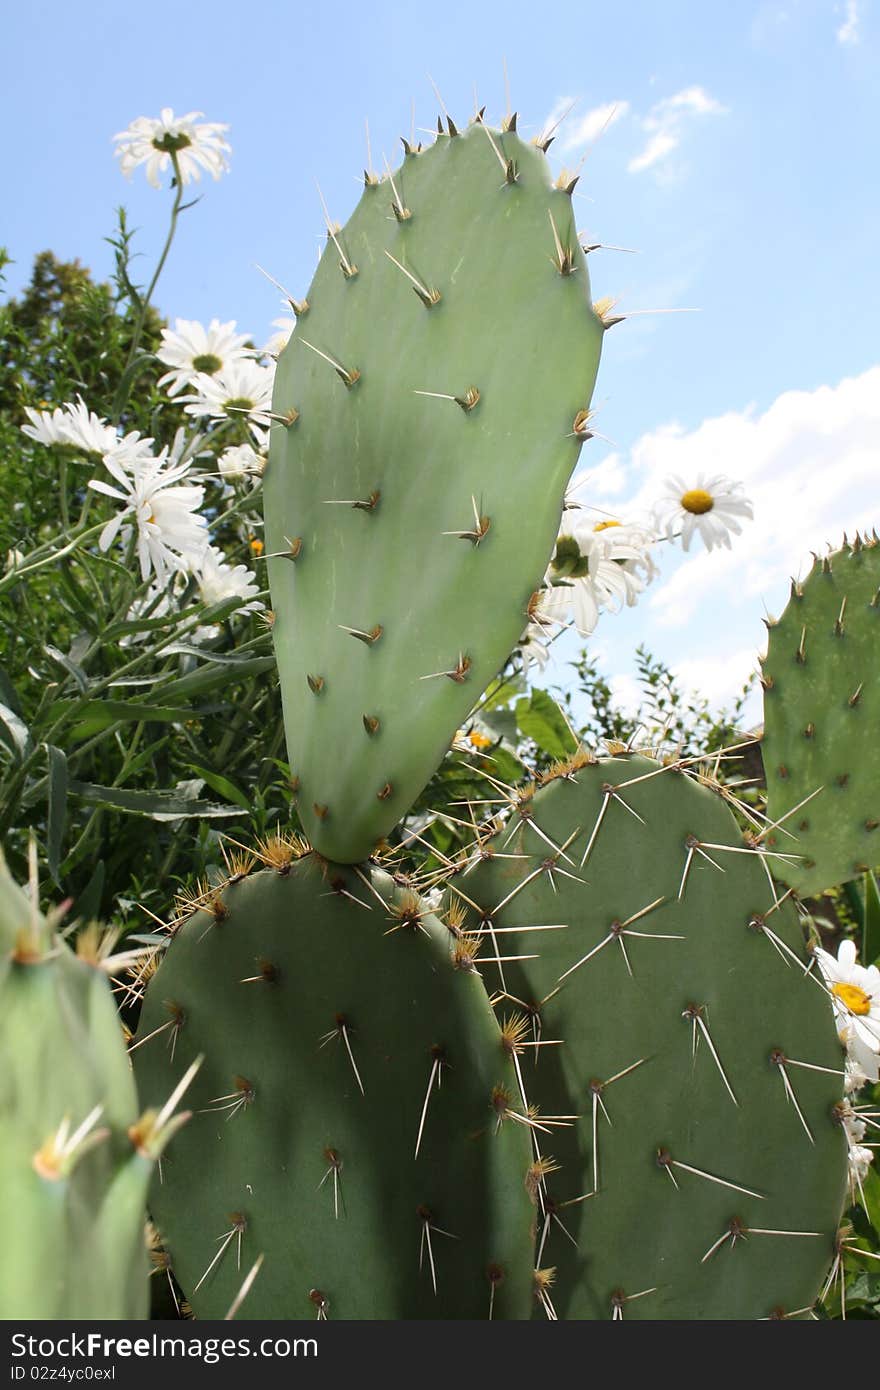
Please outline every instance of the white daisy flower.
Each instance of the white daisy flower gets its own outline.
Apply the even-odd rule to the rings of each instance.
[[[877,1081],[880,1068],[880,971],[877,966],[863,967],[857,963],[855,943],[849,938],[840,943],[836,958],[818,946],[814,953],[831,994],[838,1033],[850,1056],[869,1080]]]
[[[193,179],[200,180],[202,168],[216,179],[229,169],[228,157],[232,150],[222,135],[229,129],[228,125],[219,123],[196,123],[196,118],[204,114],[196,110],[175,119],[172,108],[163,108],[159,118],[139,117],[124,131],[114,135],[121,171],[128,178],[142,164],[146,165],[146,175],[150,184],[157,188],[161,186],[160,176],[172,165],[172,152],[176,155],[181,184],[185,185]]]
[[[542,673],[549,659],[550,654],[546,627],[535,623],[530,623],[522,636],[518,645],[523,665],[523,671],[526,675],[534,665],[537,669],[538,673]]]
[[[158,360],[172,369],[158,381],[159,388],[167,386],[168,395],[174,396],[193,382],[199,374],[214,376],[225,367],[250,355],[245,345],[248,341],[247,335],[235,333],[235,320],[222,324],[215,318],[206,329],[201,323],[177,318],[174,330],[163,328],[162,343],[156,354]]]
[[[115,427],[88,409],[80,396],[75,404],[67,403],[50,411],[36,411],[31,408],[25,408],[31,424],[21,426],[22,432],[43,445],[68,445],[89,453],[103,454],[119,444],[119,436]]]
[[[187,413],[199,417],[206,416],[218,420],[241,420],[244,416],[258,446],[265,440],[265,431],[270,423],[271,402],[274,379],[274,366],[264,366],[251,358],[232,362],[215,376],[199,373],[192,380],[194,394],[181,398]]]
[[[683,549],[688,550],[696,530],[708,551],[719,545],[731,548],[730,533],[741,534],[740,518],[753,518],[753,505],[743,492],[742,484],[723,475],[705,476],[700,472],[692,486],[676,475],[666,480],[664,493],[655,505],[655,522],[671,541],[680,535]]]
[[[105,456],[104,464],[120,486],[116,488],[100,480],[91,479],[89,485],[92,489],[125,503],[122,510],[106,524],[99,539],[99,548],[106,552],[119,534],[125,540],[131,532],[126,520],[131,517],[137,527],[137,551],[142,579],[146,581],[153,571],[160,585],[171,571],[195,567],[200,563],[208,544],[207,521],[196,513],[203,500],[204,487],[178,484],[191,468],[191,461],[169,466],[169,452],[166,447],[156,458],[140,459],[131,472],[111,452]]]
[[[253,449],[249,443],[228,448],[220,455],[218,462],[219,473],[227,483],[252,475],[261,475],[265,467],[265,459]]]
[[[618,611],[625,605],[632,606],[658,571],[650,553],[653,537],[645,528],[611,521],[592,523],[578,510],[564,512],[555,552],[547,573],[548,590],[542,597],[542,607],[548,617],[564,622],[570,610],[579,633],[587,637],[595,628],[602,610]]]
[[[849,1095],[859,1091],[867,1084],[869,1077],[859,1064],[852,1057],[847,1057],[845,1064],[845,1093]]]
[[[870,1165],[875,1157],[871,1148],[857,1144],[851,1144],[848,1151],[849,1171],[851,1186],[857,1188],[861,1188],[867,1177]]]
[[[20,427],[24,434],[44,446],[50,446],[69,443],[66,432],[67,418],[65,407],[57,407],[50,411],[24,407],[30,423]]]
[[[102,454],[118,445],[119,437],[116,428],[87,407],[80,396],[75,405],[66,404],[64,408],[67,416],[66,432],[69,443],[85,452]]]
[[[195,573],[201,597],[206,606],[211,606],[230,598],[239,597],[244,601],[254,599],[260,590],[259,585],[253,582],[257,576],[243,564],[230,565],[222,551],[216,547],[209,547],[202,557]],[[250,612],[261,610],[265,606],[260,602],[243,602],[243,611]]]

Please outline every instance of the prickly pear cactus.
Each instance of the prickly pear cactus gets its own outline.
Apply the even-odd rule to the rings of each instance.
[[[779,861],[778,875],[804,896],[856,877],[880,863],[880,742],[877,737],[880,694],[876,677],[877,654],[880,649],[880,543],[858,539],[816,562],[803,584],[793,582],[790,600],[780,620],[769,627],[768,651],[762,672],[765,723],[762,744],[770,819],[782,825],[768,840],[779,850],[802,856]]]
[[[827,996],[806,961],[791,903],[775,901],[764,861],[747,848],[723,799],[682,772],[634,755],[592,762],[580,754],[536,794],[518,798],[510,827],[484,846],[472,869],[453,882],[463,901],[480,906],[483,924],[507,954],[528,959],[498,966],[502,1028],[518,1048],[525,1093],[539,1108],[531,1186],[537,1206],[539,1271],[536,1289],[543,1311],[561,1318],[755,1319],[801,1312],[814,1302],[831,1259],[846,1184],[847,1142],[839,1122],[844,1066]]]
[[[527,1318],[531,1303],[532,1212],[524,1186],[529,1150],[510,1059],[472,961],[473,943],[457,941],[412,892],[397,888],[386,875],[330,870],[310,854],[297,861],[276,841],[268,857],[273,867],[231,884],[182,925],[148,991],[134,1054],[140,1090],[147,1099],[162,1094],[178,1071],[200,1053],[206,1059],[193,1089],[194,1123],[172,1144],[162,1183],[154,1185],[152,1210],[178,1281],[199,1317],[223,1317],[254,1262],[264,1258],[246,1305],[251,1318]]]
[[[94,965],[74,955],[55,930],[58,918],[43,919],[36,907],[35,871],[30,901],[10,877],[0,857],[0,1167],[0,1317],[36,1319],[134,1319],[148,1316],[147,1260],[144,1239],[146,1195],[155,1155],[155,1135],[149,1115],[138,1122],[134,1084],[109,984]]]
[[[344,229],[329,226],[327,246],[275,378],[275,423],[265,485],[266,537],[286,732],[303,825],[319,852],[342,863],[363,860],[415,801],[471,707],[521,635],[555,541],[563,495],[584,438],[604,325],[591,306],[586,258],[576,235],[569,185],[553,188],[541,149],[478,122],[460,133],[451,122],[429,150],[409,148],[401,168],[381,180],[368,176],[361,201]]]

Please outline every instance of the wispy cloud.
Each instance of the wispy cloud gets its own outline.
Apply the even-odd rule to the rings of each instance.
[[[851,46],[857,45],[860,41],[860,22],[861,18],[859,0],[846,0],[844,8],[844,18],[836,32],[837,41],[842,45]]]
[[[577,114],[578,98],[564,95],[558,98],[541,127],[544,136],[553,134],[557,142],[556,149],[558,153],[570,155],[586,149],[618,121],[629,113],[630,103],[625,100],[611,101],[592,108],[582,115]]]
[[[691,86],[663,99],[654,105],[640,123],[647,138],[642,150],[629,161],[627,168],[630,173],[639,173],[656,166],[666,159],[680,144],[689,124],[693,119],[712,114],[722,114],[727,109],[700,86]]]
[[[590,145],[614,124],[629,112],[629,102],[621,100],[616,102],[610,102],[593,108],[567,126],[560,142],[562,152],[569,153],[585,148]]]

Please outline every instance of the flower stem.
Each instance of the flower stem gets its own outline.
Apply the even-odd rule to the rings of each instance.
[[[184,188],[176,152],[171,150],[170,155],[174,171],[174,180],[175,194],[171,212],[168,234],[151,281],[145,294],[142,298],[127,359],[122,373],[124,382],[133,361],[142,336],[148,310],[155,290],[169,253],[175,234],[183,196]],[[114,413],[118,416],[125,404],[125,398],[114,400]]]

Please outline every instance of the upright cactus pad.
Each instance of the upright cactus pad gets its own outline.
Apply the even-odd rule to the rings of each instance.
[[[147,1260],[144,1236],[146,1194],[152,1162],[138,1128],[134,1085],[108,980],[90,962],[78,959],[11,878],[0,858],[0,1227],[0,1317],[8,1319],[134,1319],[148,1316]]]
[[[765,725],[762,743],[770,819],[782,826],[772,837],[775,847],[803,857],[779,862],[778,875],[803,895],[815,893],[857,876],[880,863],[880,692],[876,675],[880,638],[880,547],[875,538],[866,543],[859,541],[816,561],[805,582],[792,584],[791,598],[780,620],[769,628],[768,651],[762,674]]]
[[[552,186],[542,150],[478,122],[460,133],[452,123],[428,150],[409,150],[401,168],[381,181],[371,177],[346,228],[333,228],[295,331],[278,364],[273,410],[288,424],[275,423],[265,485],[266,536],[285,724],[303,826],[320,853],[340,862],[358,862],[401,819],[441,759],[455,731],[524,631],[531,596],[541,583],[555,539],[565,488],[588,430],[587,417],[604,325],[591,306],[585,255],[577,239],[569,189]]]
[[[775,902],[760,856],[748,850],[723,799],[682,772],[634,755],[593,763],[579,757],[546,787],[519,800],[513,822],[454,885],[482,910],[485,930],[503,930],[503,955],[538,957],[498,967],[507,1032],[521,1037],[520,1065],[528,1100],[569,1123],[536,1131],[536,1158],[532,1173],[539,1225],[538,1267],[557,1269],[552,1289],[538,1283],[542,1303],[561,1318],[754,1319],[799,1312],[812,1305],[830,1262],[846,1185],[847,1141],[838,1121],[844,1069],[828,999],[814,973],[806,974],[801,934],[789,902]]]
[[[524,1184],[529,1155],[526,1128],[516,1121],[515,1078],[496,1022],[469,954],[411,892],[397,888],[387,876],[329,870],[310,855],[233,883],[181,927],[147,993],[135,1058],[139,1085],[146,1098],[162,1094],[173,1076],[198,1054],[206,1059],[193,1088],[194,1121],[174,1142],[151,1208],[178,1280],[199,1317],[223,1317],[254,1261],[264,1258],[246,1305],[249,1317],[362,1319],[528,1317],[531,1300],[532,1213]]]

